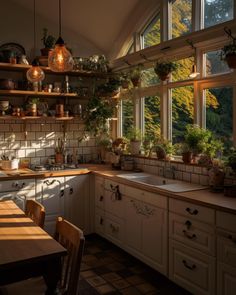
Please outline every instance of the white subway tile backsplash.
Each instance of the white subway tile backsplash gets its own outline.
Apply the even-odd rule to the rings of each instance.
[[[197,184],[201,183],[200,182],[200,176],[197,174],[192,173],[191,176],[191,182]]]
[[[186,165],[186,172],[188,172],[192,173],[193,171],[193,166],[189,165]]]
[[[26,149],[25,152],[25,156],[27,157],[31,157],[32,158],[36,157],[35,150],[36,149]]]
[[[0,128],[1,132],[5,132],[10,131],[10,127],[9,126],[11,125],[7,124],[0,124]]]
[[[183,181],[190,182],[191,180],[191,174],[186,172],[183,172]]]
[[[38,157],[45,157],[45,149],[41,149],[43,148],[39,149],[36,149],[35,152],[35,156]]]
[[[196,166],[194,166],[193,172],[197,174],[202,174],[202,167]]]

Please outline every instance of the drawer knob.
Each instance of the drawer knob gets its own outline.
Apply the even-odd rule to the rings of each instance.
[[[190,265],[185,261],[187,260],[182,260],[182,262],[186,268],[191,269],[189,270],[193,270],[196,269],[196,265],[194,264]]]
[[[99,201],[101,201],[102,203],[103,199],[103,196],[101,195],[99,199]]]
[[[196,235],[194,234],[190,234],[185,230],[183,230],[183,234],[189,239],[195,239],[196,237]]]
[[[101,216],[100,221],[100,225],[103,225],[103,218]]]
[[[191,208],[187,207],[186,210],[190,215],[197,215],[198,214],[198,210],[196,209],[192,210]]]
[[[191,221],[187,220],[185,223],[185,224],[187,228],[187,230],[188,228],[189,230],[192,225]]]

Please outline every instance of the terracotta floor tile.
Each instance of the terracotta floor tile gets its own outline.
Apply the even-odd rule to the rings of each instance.
[[[101,294],[107,294],[112,292],[116,290],[111,286],[112,285],[106,284],[104,285],[103,285],[96,287],[96,290]]]
[[[115,288],[121,290],[119,289],[123,289],[129,287],[130,285],[126,280],[122,279],[114,281],[111,282],[111,283]]]
[[[145,282],[141,277],[137,275],[132,275],[134,276],[127,277],[126,279],[131,285],[135,285],[140,284]]]
[[[81,277],[86,278],[97,276],[97,274],[93,271],[89,270],[87,271],[83,271],[80,273]]]
[[[98,276],[94,277],[91,277],[87,279],[87,282],[94,287],[105,284],[106,282],[102,277]]]
[[[109,273],[103,274],[102,276],[107,282],[111,282],[113,281],[122,279],[121,276],[120,277],[117,273],[113,272],[111,272]]]
[[[140,284],[135,286],[142,294],[146,294],[150,292],[154,292],[156,289],[155,287],[148,283],[142,283],[144,284]]]

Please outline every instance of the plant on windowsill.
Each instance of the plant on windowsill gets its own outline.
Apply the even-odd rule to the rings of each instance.
[[[31,98],[28,102],[27,107],[27,111],[26,113],[31,116],[37,116],[37,105],[39,104],[40,100],[39,98]]]
[[[227,28],[224,28],[225,33],[232,39],[232,41],[231,43],[224,46],[221,50],[221,59],[227,62],[229,68],[236,69],[236,38],[232,36],[231,30],[226,27]]]
[[[231,167],[231,168],[235,174],[236,172],[236,149],[233,149],[231,153],[228,158],[227,162],[227,166]]]
[[[172,142],[162,137],[160,141],[155,146],[157,159],[162,160],[171,160],[172,154],[174,153],[175,149],[174,145],[172,145]]]
[[[178,66],[177,65],[175,62],[159,62],[157,61],[155,65],[154,70],[155,72],[162,81],[164,81],[168,79],[171,72],[176,70]]]
[[[121,84],[121,80],[119,76],[113,76],[115,77],[110,77],[106,83],[98,85],[96,91],[97,95],[101,97],[113,97],[117,95],[119,93]]]
[[[132,155],[138,155],[140,152],[141,142],[142,137],[141,130],[135,127],[132,127],[128,130],[127,135],[127,139],[129,139],[130,143],[130,151]]]

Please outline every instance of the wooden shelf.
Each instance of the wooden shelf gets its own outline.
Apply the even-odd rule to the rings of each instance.
[[[49,117],[41,116],[27,116],[21,117],[15,116],[11,116],[5,115],[7,116],[0,116],[0,120],[24,120],[22,121],[31,120],[46,120],[48,119],[58,121],[69,121],[74,119],[77,117],[53,117],[47,116]]]
[[[62,75],[79,76],[95,78],[105,78],[110,74],[106,73],[95,72],[89,71],[85,71],[75,70],[67,72],[55,72],[51,71],[49,67],[41,66],[40,66],[45,73],[56,75]],[[0,63],[0,70],[17,71],[27,71],[31,66],[32,65],[16,64],[4,63]]]
[[[37,92],[33,91],[19,90],[0,90],[0,95],[13,96],[32,96],[49,97],[63,97],[61,96],[68,97],[77,97],[79,96],[75,93],[62,93],[50,92],[52,93],[46,92]]]

